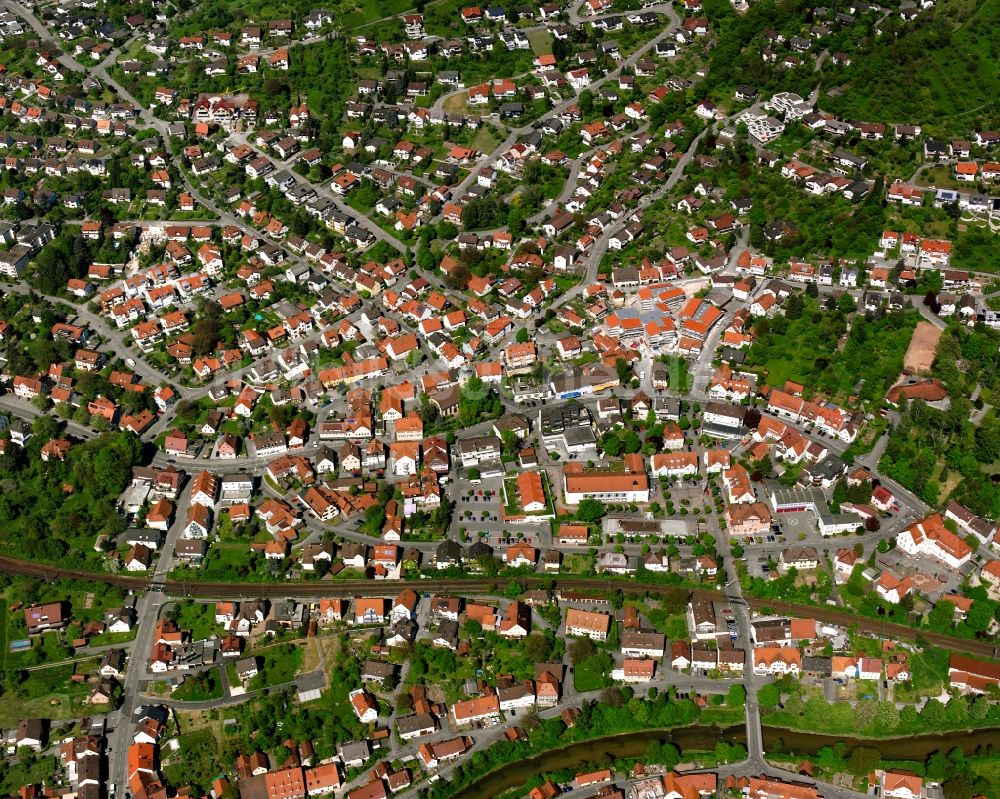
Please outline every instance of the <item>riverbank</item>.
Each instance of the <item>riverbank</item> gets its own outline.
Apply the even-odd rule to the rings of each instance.
[[[746,745],[746,732],[744,724],[724,727],[695,724],[682,727],[664,728],[627,732],[578,741],[533,756],[517,762],[499,766],[451,795],[452,799],[480,799],[485,796],[498,796],[521,786],[534,776],[563,769],[576,769],[585,764],[607,759],[627,760],[641,757],[647,754],[653,744],[674,744],[681,752],[712,751],[719,742]]]
[[[867,708],[859,704],[854,706],[843,700],[833,703],[825,703],[821,698],[813,697],[806,703],[799,700],[800,712],[791,712],[786,709],[770,711],[762,716],[762,724],[767,727],[784,729],[797,735],[847,736],[852,739],[873,741],[894,739],[906,734],[912,736],[937,736],[955,733],[1000,729],[1000,705],[990,703],[983,697],[973,700],[973,704],[967,705],[964,697],[950,700],[945,705],[932,697],[919,712],[910,704],[899,710],[890,702],[869,702]]]
[[[966,729],[943,732],[931,732],[908,736],[867,737],[860,735],[848,736],[804,731],[768,724],[763,727],[763,738],[765,753],[774,752],[814,756],[824,747],[844,743],[849,749],[858,746],[866,746],[879,750],[883,760],[894,761],[921,761],[936,752],[947,752],[957,747],[967,755],[972,755],[980,747],[991,745],[995,747],[1000,739],[1000,724],[991,727]]]
[[[532,778],[565,770],[579,771],[596,763],[643,758],[654,744],[674,744],[686,761],[692,753],[711,753],[719,743],[746,745],[746,730],[741,724],[724,727],[695,724],[682,727],[663,728],[621,733],[578,741],[533,756],[517,762],[500,765],[452,793],[439,794],[450,799],[478,799],[484,796],[499,796],[522,787]],[[842,736],[800,731],[782,727],[766,726],[762,729],[765,753],[793,755],[801,757],[815,757],[822,748],[842,744],[849,750],[860,745],[877,749],[883,761],[922,761],[936,752],[947,752],[957,747],[970,756],[980,747],[995,745],[1000,736],[1000,726],[920,735],[871,738],[860,736]]]

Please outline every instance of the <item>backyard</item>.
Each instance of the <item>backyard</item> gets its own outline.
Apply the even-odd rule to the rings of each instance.
[[[172,694],[173,699],[184,701],[201,702],[221,698],[223,694],[223,689],[221,676],[218,670],[213,668],[196,674],[187,676],[182,683]]]
[[[191,600],[185,600],[177,605],[175,609],[170,614],[179,629],[191,631],[192,640],[200,640],[208,638],[217,631],[218,626],[215,622],[215,611],[213,603],[195,602]]]
[[[584,658],[573,666],[574,687],[579,692],[594,691],[611,685],[610,672],[613,666],[613,660],[607,652],[597,652]]]
[[[220,776],[218,757],[219,746],[215,736],[210,728],[203,728],[180,734],[178,750],[164,755],[163,771],[169,783],[173,785],[191,785],[196,786],[206,792],[210,789],[214,779]]]
[[[39,668],[27,673],[26,677],[19,685],[17,691],[5,693],[0,708],[0,727],[14,727],[22,719],[33,718],[70,719],[85,714],[85,701],[91,688],[87,681],[73,682],[73,674],[89,675],[95,673],[100,661],[94,659],[88,660]]]
[[[302,646],[289,643],[280,643],[271,645],[248,652],[247,657],[257,657],[258,673],[249,683],[248,690],[256,690],[291,683],[302,665],[304,656]],[[230,685],[239,686],[240,682],[236,674],[235,662],[227,665]]]

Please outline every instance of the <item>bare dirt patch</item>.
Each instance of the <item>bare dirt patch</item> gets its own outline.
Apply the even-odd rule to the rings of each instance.
[[[912,338],[904,357],[904,371],[916,375],[929,372],[934,360],[937,346],[943,331],[933,324],[927,321],[920,321],[914,330]]]

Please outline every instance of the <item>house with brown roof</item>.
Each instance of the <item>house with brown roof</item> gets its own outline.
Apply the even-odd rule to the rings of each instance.
[[[575,608],[568,608],[566,615],[566,633],[570,635],[590,638],[594,640],[603,641],[607,640],[612,620],[609,614],[596,611],[587,611]]]
[[[24,609],[23,613],[28,633],[34,635],[50,630],[60,629],[68,624],[69,620],[65,603],[61,602],[55,602],[44,604],[32,605]]]

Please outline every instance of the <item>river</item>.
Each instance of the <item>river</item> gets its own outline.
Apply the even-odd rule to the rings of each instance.
[[[991,744],[996,747],[1000,744],[1000,729],[996,728],[915,735],[916,736],[879,739],[860,739],[791,730],[765,726],[762,731],[765,751],[782,751],[808,755],[816,753],[821,747],[844,741],[850,748],[861,745],[870,746],[879,750],[884,760],[922,760],[935,751],[942,750],[946,752],[958,746],[967,754],[972,754],[980,746]]]
[[[746,743],[746,730],[744,725],[736,725],[728,728],[693,726],[664,730],[646,730],[574,743],[562,748],[545,752],[531,758],[506,765],[488,774],[454,795],[453,799],[479,799],[496,796],[525,783],[530,776],[565,768],[578,768],[587,763],[613,757],[629,759],[644,756],[654,741],[672,742],[683,752],[713,750],[719,741]]]
[[[666,730],[647,730],[574,743],[562,748],[545,752],[531,758],[503,766],[453,795],[453,799],[479,799],[496,796],[524,784],[532,776],[565,768],[578,769],[586,764],[611,757],[628,759],[644,756],[654,741],[675,743],[682,753],[689,751],[711,751],[719,741],[746,745],[746,731],[743,725],[722,728],[697,726]],[[877,748],[886,760],[922,760],[936,750],[947,751],[957,746],[970,755],[980,745],[1000,743],[1000,729],[985,729],[968,732],[961,731],[877,740],[857,739],[803,732],[764,726],[763,733],[765,751],[790,751],[797,754],[815,754],[821,747],[843,741],[850,747],[865,745]]]

